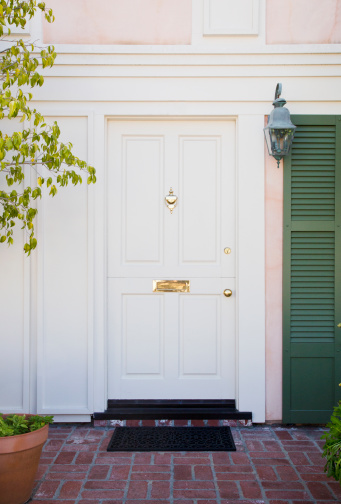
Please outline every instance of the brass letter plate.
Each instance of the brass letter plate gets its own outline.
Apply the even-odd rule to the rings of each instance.
[[[190,281],[188,280],[153,280],[153,292],[190,292]]]

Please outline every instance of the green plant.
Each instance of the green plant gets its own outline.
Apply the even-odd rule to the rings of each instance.
[[[328,477],[332,477],[341,484],[341,400],[338,405],[334,409],[330,422],[326,425],[330,430],[320,438],[326,440],[323,450],[322,456],[326,458],[326,463],[324,469]]]
[[[4,437],[17,435],[24,434],[37,430],[53,422],[53,416],[44,416],[35,415],[29,416],[12,414],[4,416],[4,415],[0,413],[0,437]]]
[[[24,249],[28,256],[37,244],[34,231],[34,222],[37,212],[35,200],[42,197],[44,187],[46,193],[53,197],[57,192],[57,186],[64,187],[71,183],[75,186],[83,181],[80,172],[86,174],[88,184],[96,182],[95,169],[74,155],[71,143],[65,144],[59,141],[60,131],[57,122],[52,125],[46,124],[43,116],[30,105],[33,95],[28,91],[32,88],[43,85],[44,77],[36,70],[53,66],[57,54],[52,46],[41,48],[34,43],[15,38],[9,39],[11,26],[24,28],[28,20],[41,11],[48,22],[54,22],[54,17],[51,9],[46,8],[45,3],[34,0],[0,0],[0,40],[2,44],[0,53],[0,120],[7,119],[16,122],[16,132],[9,134],[5,131],[6,121],[0,126],[0,176],[2,183],[0,191],[0,243],[13,244],[13,228],[18,223],[28,232]],[[31,187],[23,182],[30,172],[30,167],[37,173]],[[20,128],[19,119],[25,126]]]

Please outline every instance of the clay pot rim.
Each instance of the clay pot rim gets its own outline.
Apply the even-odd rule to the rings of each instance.
[[[9,453],[26,450],[38,445],[44,444],[48,436],[48,430],[49,424],[47,424],[42,427],[34,431],[31,431],[24,434],[20,434],[11,436],[0,437],[0,454]]]

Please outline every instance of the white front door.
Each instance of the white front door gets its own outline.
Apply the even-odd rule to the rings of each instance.
[[[108,128],[108,398],[113,399],[235,399],[235,123],[226,121],[137,120],[133,121],[110,121]],[[191,292],[153,292],[153,280],[189,280]],[[164,200],[171,187],[178,198],[177,205],[171,213]],[[224,297],[224,289],[232,289],[232,297]],[[231,253],[224,253],[226,248],[231,249]]]

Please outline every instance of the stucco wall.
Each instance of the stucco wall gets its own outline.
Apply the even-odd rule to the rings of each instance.
[[[268,44],[303,44],[318,43],[322,44],[341,43],[341,0],[288,0],[284,2],[281,0],[267,0],[266,17],[266,40]]]
[[[190,44],[192,23],[191,14],[192,0],[103,0],[95,3],[91,0],[73,0],[67,3],[60,0],[49,0],[48,6],[53,9],[56,20],[51,24],[44,22],[43,39],[45,43],[98,44]]]
[[[265,262],[266,274],[265,278],[266,300],[266,421],[281,420],[282,416],[282,259],[283,237],[283,160],[278,170],[276,160],[266,152],[265,157]]]

